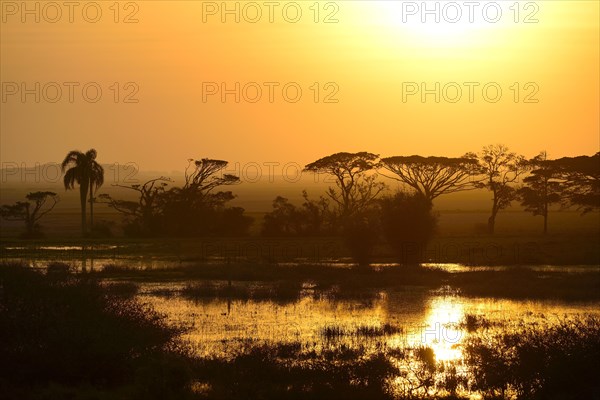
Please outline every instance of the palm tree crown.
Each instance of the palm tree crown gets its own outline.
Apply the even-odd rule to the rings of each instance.
[[[104,182],[104,169],[96,160],[97,153],[95,149],[90,149],[85,153],[75,150],[68,153],[61,165],[62,171],[66,172],[64,176],[64,185],[66,190],[73,189],[77,183],[80,187],[80,197],[82,213],[82,233],[86,235],[86,203],[88,200],[88,189],[89,195],[91,218],[91,223],[93,227],[93,191],[101,186]]]

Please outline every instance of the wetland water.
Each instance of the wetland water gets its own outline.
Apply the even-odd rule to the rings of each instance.
[[[391,384],[392,390],[397,390],[400,397],[417,393],[424,395],[435,393],[435,383],[423,388],[423,371],[432,375],[431,382],[442,382],[449,366],[467,377],[466,345],[471,338],[522,332],[534,328],[545,330],[570,321],[582,321],[591,316],[600,318],[600,301],[531,300],[465,296],[458,289],[445,285],[437,288],[391,284],[379,289],[363,289],[337,296],[317,288],[312,281],[296,282],[298,291],[293,295],[269,290],[277,282],[251,281],[232,281],[233,292],[226,280],[195,279],[191,282],[186,279],[133,279],[100,274],[106,284],[132,283],[137,286],[136,299],[164,315],[168,323],[184,328],[181,338],[189,344],[194,354],[205,359],[231,360],[261,346],[295,346],[305,353],[322,354],[329,349],[353,349],[363,356],[383,354],[397,363],[400,372]],[[187,265],[193,262],[154,257],[115,258],[107,256],[90,259],[64,259],[76,270],[101,271],[107,267],[125,271],[132,277],[139,271],[152,271]],[[537,271],[544,275],[558,271],[566,274],[598,276],[599,266],[564,266],[542,265],[518,268]],[[441,270],[452,275],[473,271],[505,271],[514,267],[450,264],[424,264],[425,269]],[[60,257],[41,259],[32,257],[21,259],[33,267],[42,269],[51,261],[61,261]],[[345,269],[352,268],[352,264],[339,260],[327,260],[323,266]],[[458,391],[469,398],[481,398],[481,392],[464,388]],[[427,364],[419,354],[430,354],[435,365],[445,367],[427,369]],[[402,268],[394,264],[374,264],[374,270]],[[303,268],[301,262],[291,261],[281,268]],[[220,259],[209,260],[207,265],[219,266]],[[261,296],[246,295],[257,291]]]
[[[308,293],[297,300],[289,302],[267,300],[187,299],[177,294],[184,285],[159,283],[155,284],[143,284],[138,295],[140,301],[151,304],[160,312],[165,314],[171,322],[189,328],[184,337],[190,340],[200,355],[226,355],[231,352],[235,353],[250,342],[291,342],[314,343],[325,345],[332,340],[343,341],[348,345],[369,344],[397,347],[429,346],[433,349],[437,360],[451,360],[461,357],[460,345],[469,334],[464,322],[467,315],[485,318],[489,332],[495,329],[512,330],[527,325],[551,324],[562,320],[590,315],[600,315],[600,302],[565,303],[553,301],[531,301],[484,298],[469,298],[446,292],[410,288],[379,292],[371,299],[340,299],[316,298]],[[401,331],[370,338],[366,335],[352,335],[361,327],[382,327],[387,324],[398,327]],[[342,332],[338,335],[328,335],[326,329],[336,327]]]
[[[434,396],[439,393],[435,385],[442,385],[448,379],[445,371],[452,369],[466,380],[470,377],[465,360],[465,343],[473,336],[491,336],[534,328],[546,329],[568,321],[581,321],[590,316],[600,316],[600,302],[576,302],[534,301],[463,297],[448,289],[435,291],[411,287],[389,289],[358,299],[334,299],[316,296],[307,287],[301,297],[294,301],[260,300],[243,300],[206,298],[190,299],[178,294],[185,290],[184,284],[156,283],[142,285],[137,298],[142,302],[149,303],[172,323],[186,328],[183,338],[189,342],[197,355],[206,358],[232,359],[258,346],[297,346],[307,353],[320,354],[332,349],[354,349],[364,357],[386,354],[388,358],[397,353],[403,354],[402,358],[395,359],[400,372],[389,387],[400,396]],[[464,387],[456,392],[471,399],[481,399],[481,393]],[[429,368],[419,355],[419,349],[430,349],[433,368]],[[421,387],[430,378],[431,388]],[[211,284],[227,285],[222,281]],[[512,398],[508,390],[505,398]]]

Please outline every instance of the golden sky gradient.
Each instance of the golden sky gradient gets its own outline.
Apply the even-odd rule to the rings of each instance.
[[[103,16],[95,23],[85,21],[80,8],[75,9],[71,24],[66,7],[57,23],[45,21],[56,17],[55,10],[40,3],[40,23],[34,21],[35,15],[22,15],[21,2],[2,1],[1,46],[2,108],[1,112],[1,162],[57,162],[71,149],[97,148],[101,163],[137,163],[142,170],[170,170],[183,168],[186,158],[212,157],[238,162],[293,162],[304,164],[337,151],[371,151],[385,156],[418,154],[457,156],[498,141],[531,158],[545,148],[551,157],[593,154],[599,150],[599,36],[599,1],[498,1],[503,14],[497,23],[485,21],[482,10],[489,2],[481,1],[470,22],[463,2],[456,2],[464,14],[458,23],[444,22],[443,6],[449,19],[456,17],[447,2],[440,2],[440,24],[429,14],[424,24],[419,9],[415,15],[405,1],[324,1],[274,2],[273,23],[269,22],[269,9],[264,2],[239,2],[240,22],[234,22],[235,15],[221,15],[222,2],[180,1],[119,2],[118,24],[111,1],[99,1]],[[223,103],[219,94],[203,96],[203,89],[215,88],[212,82],[232,88],[240,82],[240,104],[230,94]],[[81,86],[96,81],[102,90],[102,97],[96,104],[83,100]],[[440,103],[430,93],[423,103],[419,93],[409,96],[402,90],[434,86],[440,84]],[[284,99],[281,88],[292,81],[303,90],[301,99],[296,104]],[[242,89],[248,82],[257,82],[263,94],[255,104],[245,100]],[[14,83],[32,88],[40,81],[40,103],[30,93],[23,103],[20,92],[12,94]],[[52,81],[63,86],[61,99],[54,104],[46,100],[55,96],[51,84],[45,97],[43,86]],[[486,101],[481,90],[487,83],[491,101],[498,86],[503,93],[497,102]],[[123,87],[128,81],[137,84],[136,104],[122,102],[135,86]],[[78,82],[71,104],[65,82]],[[123,23],[123,19],[134,11],[137,23]],[[266,82],[273,82],[274,97],[271,103]],[[249,85],[246,99],[255,98],[255,86]],[[256,3],[263,14],[257,23],[248,20],[256,17]],[[297,7],[303,12],[295,24],[284,19],[294,19]],[[114,99],[114,81],[120,85],[118,103]],[[335,103],[324,103],[324,98],[335,91]],[[463,91],[461,99],[452,104],[457,88]],[[487,17],[494,19],[494,9],[489,5]],[[473,102],[469,101],[469,87],[473,87]],[[529,94],[537,103],[524,102]],[[89,7],[87,17],[94,16],[94,9]],[[519,102],[513,99],[518,86]],[[315,104],[316,86],[320,96]],[[233,10],[235,1],[226,3]]]

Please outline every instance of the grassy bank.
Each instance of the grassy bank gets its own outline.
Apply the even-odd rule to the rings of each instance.
[[[3,238],[0,242],[0,255],[4,258],[53,259],[66,261],[97,258],[122,259],[166,259],[179,262],[191,261],[222,260],[228,262],[278,263],[299,261],[307,263],[316,263],[350,258],[351,253],[337,237],[281,238],[249,236],[245,237],[219,237],[163,239],[136,239],[128,238],[86,239],[50,237],[39,240],[22,240],[14,238]],[[421,249],[408,242],[402,251],[408,255],[415,252],[421,252],[424,260],[433,263],[459,263],[469,265],[600,265],[600,253],[597,246],[600,236],[596,233],[551,234],[547,235],[515,234],[482,235],[437,235],[426,248]],[[377,243],[373,249],[372,262],[394,262],[399,254],[386,243]]]

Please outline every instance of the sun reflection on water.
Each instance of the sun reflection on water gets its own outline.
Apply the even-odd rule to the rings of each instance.
[[[432,348],[437,361],[449,361],[459,359],[462,355],[459,344],[464,339],[464,331],[458,327],[464,317],[465,313],[463,303],[456,301],[456,298],[443,297],[432,299],[429,309],[424,319],[423,329],[419,338],[421,344]]]

